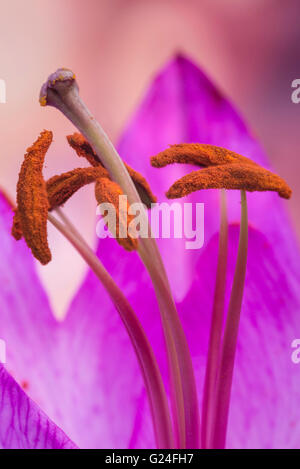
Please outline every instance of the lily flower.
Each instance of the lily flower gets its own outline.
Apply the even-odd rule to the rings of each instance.
[[[39,188],[37,199],[28,198],[34,205],[26,216],[22,206],[27,190],[36,195],[36,188],[26,182],[23,191],[19,185],[14,228],[18,238],[23,235],[33,252],[40,254],[40,240],[43,247],[41,261],[48,261],[50,256],[45,237],[47,219],[53,222],[72,242],[91,268],[71,304],[65,319],[59,323],[54,317],[36,272],[31,253],[22,238],[17,243],[10,233],[14,215],[13,206],[3,194],[0,199],[0,229],[1,243],[0,338],[6,341],[7,363],[0,368],[0,447],[9,448],[153,448],[167,441],[175,447],[193,447],[200,439],[198,418],[192,412],[197,404],[201,408],[219,249],[219,192],[214,190],[194,192],[182,201],[205,202],[205,246],[199,251],[186,251],[182,239],[157,239],[170,283],[169,288],[159,256],[151,243],[138,238],[136,249],[130,251],[109,238],[100,241],[97,251],[98,260],[85,245],[62,214],[62,224],[50,212],[49,186],[41,179],[42,159],[35,161],[36,154],[29,150],[26,156],[33,159],[32,171]],[[248,234],[248,258],[232,388],[226,447],[245,448],[294,448],[299,446],[299,371],[291,359],[291,343],[300,329],[298,284],[300,277],[299,250],[284,208],[276,193],[248,194],[249,229]],[[180,56],[166,66],[153,83],[137,114],[127,128],[118,149],[123,160],[145,176],[159,201],[167,201],[164,191],[184,175],[184,165],[173,165],[159,171],[151,166],[149,157],[163,151],[168,145],[197,142],[229,149],[264,167],[269,165],[259,145],[253,138],[232,106],[194,64]],[[93,129],[84,127],[77,120],[76,125],[102,163],[87,169],[108,172],[106,180],[118,185],[130,203],[138,198],[132,176],[102,133],[102,140],[95,142]],[[227,191],[228,219],[228,256],[224,304],[228,303],[235,266],[238,242],[239,200],[235,191]],[[42,102],[54,98],[61,81],[58,75],[53,81],[53,95],[42,93]],[[30,223],[30,216],[37,210],[43,214],[41,225]],[[137,331],[144,347],[133,346]],[[74,109],[62,109],[74,123]],[[180,320],[176,320],[176,310],[171,300],[172,290]],[[169,421],[168,400],[172,402],[172,416]],[[158,393],[153,392],[154,379],[157,384]],[[65,188],[63,176],[58,185]],[[74,84],[72,75],[67,84]]]

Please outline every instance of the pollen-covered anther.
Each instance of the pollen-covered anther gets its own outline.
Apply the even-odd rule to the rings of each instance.
[[[79,133],[75,133],[66,137],[71,147],[76,151],[77,155],[81,157],[85,157],[89,163],[93,166],[103,166],[99,158],[85,138]],[[149,208],[151,207],[151,203],[155,203],[157,199],[152,192],[150,187],[148,183],[144,177],[138,172],[131,168],[128,164],[124,163],[129,174],[134,183],[143,203]]]
[[[157,197],[153,194],[151,189],[150,186],[146,180],[140,173],[136,171],[127,164],[125,162],[125,166],[129,174],[135,185],[137,191],[143,203],[145,204],[147,208],[151,208],[151,203],[156,203],[157,199]]]
[[[53,177],[48,180],[46,184],[49,202],[49,210],[51,210],[62,205],[81,188],[88,184],[95,182],[99,178],[107,177],[107,172],[104,167],[99,167],[77,168],[68,172]]]
[[[102,164],[100,160],[96,154],[93,150],[91,146],[88,142],[83,136],[83,135],[79,133],[75,133],[67,136],[67,140],[69,144],[76,152],[79,157],[83,157],[86,158],[89,163],[93,166],[102,166]],[[107,171],[107,175],[108,177],[108,173]]]
[[[138,250],[138,241],[136,238],[132,238],[128,233],[128,226],[133,218],[128,212],[128,202],[124,208],[120,207],[120,196],[124,195],[121,188],[117,183],[105,178],[100,178],[95,185],[95,196],[98,204],[109,203],[114,206],[116,217],[116,226],[112,233],[116,238],[119,244],[128,251]]]
[[[283,198],[289,199],[291,196],[291,190],[282,178],[258,166],[251,165],[230,164],[226,165],[216,166],[192,172],[176,181],[167,192],[167,197],[172,199],[183,197],[195,191],[203,189],[236,189],[250,191],[275,191]]]
[[[42,172],[45,155],[52,141],[52,132],[44,130],[35,143],[28,149],[21,168],[17,185],[17,200],[18,208],[14,218],[12,233],[19,240],[23,233],[26,242],[31,249],[35,257],[43,264],[47,264],[51,259],[51,253],[48,245],[47,236],[47,218],[49,205],[46,184],[43,178]]]
[[[167,192],[167,198],[178,198],[183,197],[195,191],[203,189],[237,189],[249,191],[275,191],[283,198],[290,199],[292,191],[285,181],[277,175],[265,169],[250,159],[224,148],[206,144],[196,144],[183,144],[173,145],[166,150],[151,158],[151,164],[155,167],[163,167],[169,164],[178,163],[194,164],[202,167],[203,169],[194,171],[175,182]]]
[[[151,158],[151,166],[159,168],[164,167],[170,164],[176,163],[187,164],[192,164],[204,167],[214,166],[235,163],[248,164],[257,166],[257,164],[250,159],[239,154],[222,147],[207,144],[193,143],[189,144],[184,143],[173,145],[161,152]]]

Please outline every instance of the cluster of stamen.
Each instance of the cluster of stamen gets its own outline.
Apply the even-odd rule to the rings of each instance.
[[[129,235],[127,229],[132,217],[127,213],[123,214],[119,209],[119,198],[123,193],[119,185],[111,180],[108,172],[104,167],[91,147],[81,134],[75,134],[67,137],[69,143],[79,156],[85,157],[91,165],[90,167],[78,168],[53,177],[46,182],[43,177],[43,166],[46,153],[52,141],[52,132],[44,130],[37,140],[27,151],[19,175],[17,187],[17,206],[13,221],[12,234],[17,241],[24,237],[34,256],[43,264],[47,264],[52,259],[47,239],[47,224],[48,212],[62,205],[76,192],[85,185],[95,182],[95,195],[98,203],[110,203],[114,206],[116,213],[116,240],[128,251],[136,250],[138,246],[138,240]],[[144,177],[126,165],[130,175],[139,191],[143,193],[145,202],[147,206],[156,199]],[[120,232],[128,234],[120,236]]]
[[[170,199],[183,197],[195,191],[203,189],[236,189],[250,191],[273,191],[278,192],[279,196],[288,199],[291,197],[292,191],[285,181],[280,177],[257,164],[250,159],[224,148],[206,144],[192,143],[194,144],[182,144],[172,145],[167,149],[152,157],[151,162],[152,166],[159,168],[166,166],[173,163],[181,163],[192,164],[203,167],[202,170],[194,171],[179,179],[171,186],[166,195]]]

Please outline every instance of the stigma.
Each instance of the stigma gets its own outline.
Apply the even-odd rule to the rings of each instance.
[[[58,70],[49,76],[47,81],[43,85],[40,92],[40,96],[39,101],[41,106],[51,105],[55,106],[56,100],[55,96],[61,93],[65,93],[73,87],[77,87],[75,74],[70,70],[66,68],[59,68]]]

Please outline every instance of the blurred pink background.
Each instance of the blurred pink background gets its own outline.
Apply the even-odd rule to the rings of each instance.
[[[37,100],[40,87],[50,73],[60,66],[72,68],[77,75],[83,97],[115,143],[126,122],[138,105],[152,77],[175,52],[180,50],[199,64],[240,110],[267,151],[275,170],[288,181],[295,193],[288,206],[296,228],[300,236],[300,221],[298,215],[300,195],[298,151],[299,145],[300,104],[296,105],[291,102],[291,80],[300,77],[300,31],[299,26],[300,0],[141,0],[11,0],[0,0],[0,78],[7,82],[7,104],[0,104],[1,140],[0,167],[0,184],[13,198],[19,169],[25,149],[32,143],[43,128],[54,130],[55,141],[48,154],[45,173],[47,177],[61,171],[73,168],[77,161],[64,139],[64,135],[74,130],[56,110],[40,108]],[[39,269],[57,316],[61,316],[84,274],[85,268],[80,258],[57,233],[50,229],[50,242],[54,260],[47,266]],[[87,188],[75,196],[66,206],[66,212],[91,244],[95,243],[94,227],[95,219],[95,206],[92,200],[92,190]]]

